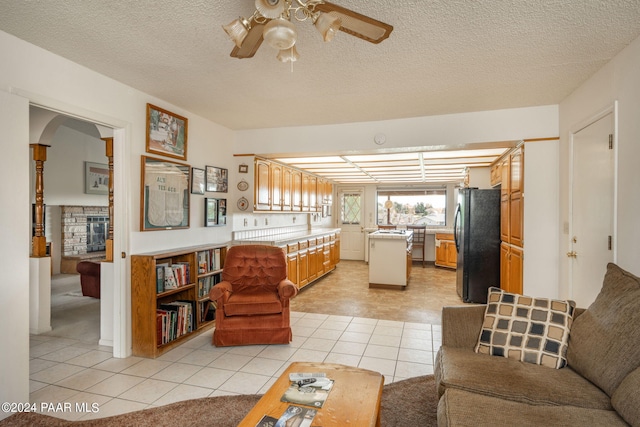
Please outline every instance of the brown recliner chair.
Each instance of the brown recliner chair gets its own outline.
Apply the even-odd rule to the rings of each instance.
[[[287,277],[287,264],[284,250],[278,247],[261,245],[240,245],[229,248],[225,258],[221,281],[210,290],[210,300],[217,301],[216,320],[212,343],[216,346],[225,346],[263,344],[287,344],[291,342],[291,336],[289,300],[297,294],[298,289]]]
[[[81,287],[83,296],[88,296],[100,299],[100,263],[88,261],[82,261],[77,263],[76,270],[80,275]]]

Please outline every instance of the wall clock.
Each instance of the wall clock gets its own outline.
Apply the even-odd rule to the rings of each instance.
[[[237,206],[240,210],[245,211],[248,207],[248,200],[245,198],[243,197],[239,199],[237,203]]]

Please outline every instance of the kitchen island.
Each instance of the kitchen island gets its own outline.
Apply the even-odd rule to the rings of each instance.
[[[413,232],[409,230],[379,230],[369,234],[369,288],[386,288],[403,289],[407,286],[411,270],[412,258],[411,254],[412,248]]]

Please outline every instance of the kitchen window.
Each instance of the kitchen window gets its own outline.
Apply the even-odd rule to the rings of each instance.
[[[378,225],[411,225],[446,226],[446,209],[447,195],[446,189],[421,189],[403,190],[379,189],[377,193],[377,221]]]

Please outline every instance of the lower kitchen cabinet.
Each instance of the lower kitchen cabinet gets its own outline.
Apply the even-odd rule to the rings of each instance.
[[[523,294],[523,264],[524,252],[522,248],[503,243],[501,245],[501,270],[500,281],[501,289],[507,292],[519,294]]]
[[[443,233],[436,233],[435,240],[436,244],[435,253],[435,265],[440,267],[455,268],[457,267],[457,252],[453,234]]]

